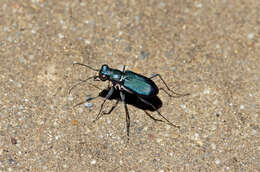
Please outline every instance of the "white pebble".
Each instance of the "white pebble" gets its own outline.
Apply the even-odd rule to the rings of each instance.
[[[220,160],[218,159],[216,159],[215,162],[216,164],[220,164]]]
[[[194,5],[198,8],[201,8],[202,6],[202,4],[201,3],[197,3]]]
[[[184,109],[186,109],[186,105],[184,104],[183,104],[180,106]]]
[[[10,42],[12,42],[12,37],[10,36],[8,36],[7,40]]]
[[[255,38],[254,37],[254,33],[250,33],[249,35],[248,33],[248,38],[251,39]]]
[[[216,148],[216,144],[212,143],[211,146],[214,151]]]
[[[92,165],[95,165],[96,164],[96,160],[94,158],[91,162]]]
[[[253,129],[251,133],[252,135],[256,135],[257,131]]]
[[[157,143],[159,143],[163,140],[161,138],[157,138],[159,139],[156,139]]]
[[[34,55],[29,55],[29,59],[32,60],[34,59]]]
[[[61,33],[58,34],[59,39],[63,39],[64,37],[65,36]]]
[[[85,44],[87,45],[91,44],[91,41],[89,40],[85,40]]]
[[[212,129],[213,131],[216,130],[216,125],[214,125],[211,127],[211,131]]]
[[[198,140],[199,136],[198,132],[197,134],[196,132],[194,135],[194,140]]]
[[[205,89],[203,93],[205,94],[209,94],[210,92],[210,90],[209,89]]]
[[[8,31],[8,26],[4,26],[2,30],[4,32]]]
[[[84,104],[86,108],[89,108],[93,106],[93,104],[89,102],[87,102]]]
[[[73,98],[70,94],[70,96],[68,96],[68,100],[71,101],[73,100]]]
[[[33,28],[31,31],[32,34],[35,34],[36,32],[35,28],[34,30]]]

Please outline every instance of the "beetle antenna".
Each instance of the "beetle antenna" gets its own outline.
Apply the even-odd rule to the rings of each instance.
[[[74,61],[73,65],[76,65],[74,64],[84,66],[90,69],[98,72],[100,70],[96,69],[95,69],[87,65],[81,63],[75,62]]]
[[[92,76],[84,80],[81,80],[70,88],[69,91],[69,95],[73,89],[77,86],[84,82],[86,82],[91,79],[94,79],[98,76]]]

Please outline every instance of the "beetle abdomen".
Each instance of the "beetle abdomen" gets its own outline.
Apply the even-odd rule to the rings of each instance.
[[[134,93],[135,93],[141,96],[148,97],[154,96],[158,94],[159,91],[158,88],[154,82],[150,79],[144,76],[138,74],[131,71],[127,71],[125,72],[124,87],[128,89]]]

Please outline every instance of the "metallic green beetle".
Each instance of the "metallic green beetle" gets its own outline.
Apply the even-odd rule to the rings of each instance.
[[[115,89],[119,90],[121,99],[124,104],[126,114],[126,118],[127,134],[129,140],[130,117],[129,114],[125,98],[125,91],[131,94],[133,94],[144,103],[150,106],[164,119],[171,125],[180,128],[172,123],[159,112],[149,100],[154,97],[159,93],[159,89],[157,86],[151,79],[155,77],[159,77],[162,81],[166,87],[168,91],[178,96],[185,96],[190,94],[179,94],[174,92],[168,87],[166,83],[159,74],[155,74],[149,78],[131,71],[125,69],[125,65],[122,71],[116,69],[110,68],[107,64],[102,65],[101,70],[95,69],[85,64],[79,63],[73,63],[79,65],[84,66],[92,70],[99,72],[98,76],[93,76],[81,81],[73,86],[69,91],[69,92],[78,85],[91,79],[104,81],[108,81],[112,82],[112,86],[105,97],[103,103],[102,103],[98,114],[93,122],[97,121],[103,114],[108,114],[104,112],[101,114],[105,101],[109,99],[115,90]],[[171,97],[175,97],[170,94],[164,89],[160,87],[160,90],[163,90],[167,95]],[[115,108],[119,101],[118,100],[108,113],[110,113]],[[157,121],[161,121],[154,118],[153,119]]]

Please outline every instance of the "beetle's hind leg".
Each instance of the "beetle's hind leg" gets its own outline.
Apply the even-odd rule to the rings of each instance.
[[[158,111],[153,104],[152,104],[146,100],[140,97],[138,97],[141,101],[150,106],[157,112],[159,116],[160,116],[167,121],[169,125],[179,128],[181,127],[174,124],[171,122]]]
[[[156,122],[166,122],[160,119],[158,119],[154,117],[145,110],[144,111],[146,114],[148,116],[153,120]]]
[[[177,93],[170,89],[164,80],[161,76],[160,74],[155,74],[151,76],[150,79],[152,79],[156,77],[159,77],[162,82],[163,82],[167,89],[169,91],[173,94],[177,95],[178,96],[174,96],[169,93],[163,88],[159,88],[159,89],[164,91],[169,97],[177,97],[191,95],[189,93],[185,94],[181,94]]]

